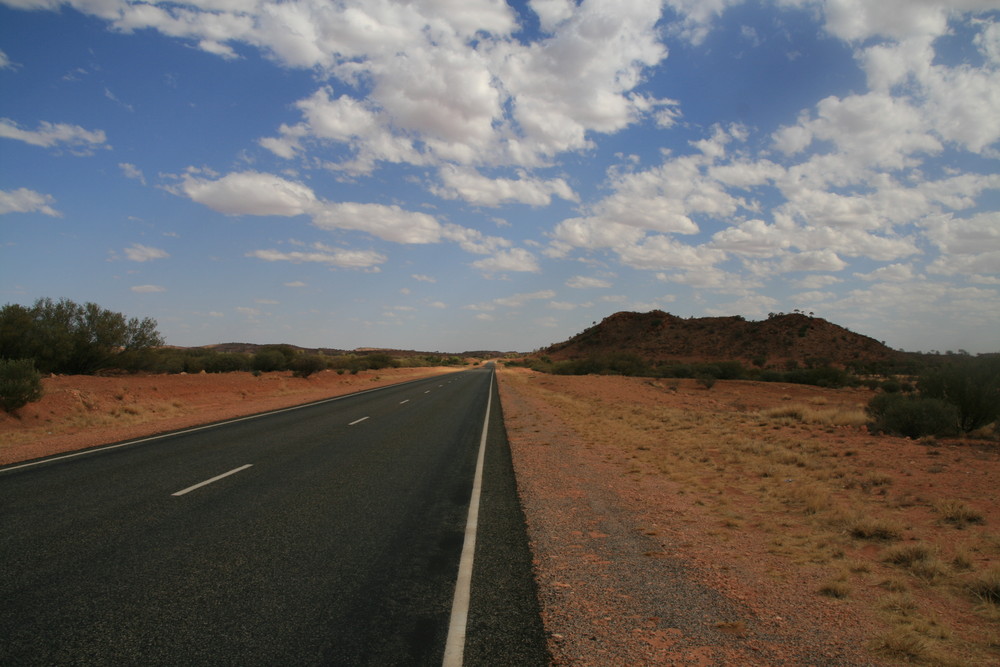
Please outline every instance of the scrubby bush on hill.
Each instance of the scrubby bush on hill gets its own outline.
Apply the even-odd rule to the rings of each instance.
[[[38,400],[42,395],[41,375],[36,371],[33,360],[27,359],[18,359],[14,360],[0,359],[0,407],[7,412],[12,412],[29,403]]]

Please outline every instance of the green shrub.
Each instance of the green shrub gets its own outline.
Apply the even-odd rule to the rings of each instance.
[[[934,371],[924,374],[920,379],[918,384],[921,395],[946,401],[956,407],[958,414],[958,427],[966,433],[988,425],[1000,417],[1000,357],[990,356],[966,359],[951,363]]]
[[[328,366],[325,358],[319,355],[311,354],[304,354],[299,356],[291,363],[291,369],[295,377],[306,378],[312,374],[323,370]]]
[[[916,397],[900,394],[881,393],[872,398],[866,410],[873,420],[872,430],[913,438],[929,435],[940,436],[957,434],[958,412],[954,406],[941,400],[933,398]]]
[[[254,370],[262,372],[268,372],[286,370],[288,367],[288,362],[284,354],[280,350],[266,348],[259,351],[254,355],[252,365]]]
[[[710,389],[714,386],[717,381],[715,377],[709,374],[699,374],[696,378],[697,382],[706,389]]]
[[[11,303],[0,308],[0,357],[12,359],[33,359],[38,370],[45,372],[90,374],[105,368],[121,368],[125,364],[134,364],[139,357],[135,353],[151,350],[163,344],[163,338],[156,329],[156,320],[134,318],[128,319],[122,314],[105,309],[93,303],[79,304],[65,298],[56,302],[46,298],[37,300],[30,308]]]
[[[42,397],[41,375],[36,371],[33,360],[28,359],[18,359],[14,360],[0,359],[0,406],[7,412],[12,412],[29,403],[37,400]]]

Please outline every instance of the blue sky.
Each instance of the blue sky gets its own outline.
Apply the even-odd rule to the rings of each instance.
[[[66,298],[156,320],[168,343],[188,346],[234,341],[346,348],[369,346],[449,351],[488,349],[529,351],[562,340],[619,310],[663,310],[685,317],[741,314],[751,320],[800,309],[908,351],[1000,352],[1000,0],[633,0],[409,0],[210,0],[142,3],[123,0],[0,0],[0,302],[29,304],[39,297]]]

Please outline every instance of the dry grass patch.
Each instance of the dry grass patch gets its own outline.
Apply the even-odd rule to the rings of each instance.
[[[864,610],[885,619],[889,629],[872,643],[873,650],[888,658],[950,665],[949,651],[982,657],[989,650],[984,629],[978,628],[974,637],[951,638],[951,628],[936,620],[934,609],[950,620],[955,613],[969,615],[978,601],[985,620],[993,619],[1000,569],[983,569],[1000,559],[1000,536],[970,529],[962,546],[943,540],[942,524],[967,527],[985,523],[988,515],[959,502],[942,502],[937,498],[947,493],[943,477],[922,478],[933,482],[913,484],[914,475],[923,475],[925,450],[903,440],[898,447],[910,447],[906,454],[887,453],[885,442],[858,428],[868,420],[856,401],[857,393],[828,390],[820,396],[771,395],[769,406],[754,391],[773,392],[773,388],[757,388],[737,397],[713,398],[728,387],[723,380],[709,393],[683,382],[671,393],[637,379],[632,385],[622,378],[554,378],[532,383],[520,374],[500,374],[516,391],[530,394],[550,405],[588,447],[599,448],[626,468],[661,473],[676,489],[674,500],[714,519],[704,523],[704,539],[724,550],[738,531],[756,534],[769,571],[796,574],[813,583],[799,591],[838,599],[838,608]],[[976,475],[984,474],[939,443],[934,443],[948,458],[948,477],[966,468]],[[718,555],[751,568],[747,552]],[[823,576],[823,569],[836,563],[837,572]],[[875,593],[881,587],[887,594],[880,601]],[[591,389],[614,386],[613,391]]]
[[[799,423],[824,426],[840,426],[859,427],[864,425],[870,420],[861,406],[843,406],[821,407],[826,405],[826,399],[812,399],[811,405],[796,403],[764,410],[760,413],[762,418],[768,420],[786,424]]]
[[[993,605],[1000,605],[1000,566],[995,566],[980,574],[968,583],[968,589],[974,596],[983,602]]]
[[[962,529],[969,525],[985,523],[984,515],[980,512],[970,507],[961,501],[948,499],[938,503],[934,506],[940,516],[940,520],[957,528]]]
[[[888,541],[901,539],[903,532],[903,527],[897,522],[890,519],[873,516],[859,516],[853,520],[849,530],[850,535],[859,539]]]

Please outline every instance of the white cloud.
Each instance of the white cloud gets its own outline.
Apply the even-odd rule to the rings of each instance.
[[[314,214],[313,221],[316,226],[322,229],[345,229],[365,232],[382,239],[398,243],[415,244],[435,243],[441,240],[443,231],[439,222],[432,216],[424,213],[408,211],[396,205],[390,205],[344,202],[338,203],[330,202],[322,205]]]
[[[439,171],[444,186],[433,191],[445,199],[460,199],[474,204],[493,207],[508,203],[521,203],[536,206],[545,206],[550,205],[553,195],[571,201],[578,201],[578,197],[563,179],[542,180],[530,177],[522,171],[516,179],[499,178],[493,179],[483,176],[474,169],[447,165]]]
[[[855,273],[855,276],[867,281],[880,282],[901,282],[913,280],[916,276],[914,271],[912,265],[896,264],[892,264],[877,269],[867,274]]]
[[[781,270],[785,272],[810,271],[840,271],[848,265],[831,250],[814,250],[796,253],[789,253],[782,258],[781,265]]]
[[[167,290],[165,287],[156,285],[138,285],[130,288],[132,292],[139,293],[157,293],[166,292]]]
[[[540,267],[536,257],[530,252],[521,248],[500,251],[491,257],[473,262],[472,266],[486,274],[490,274],[510,272],[540,272]]]
[[[196,170],[184,174],[180,187],[182,193],[194,201],[226,215],[251,215],[268,216],[272,215],[290,217],[308,213],[317,209],[317,198],[311,189],[304,185],[269,174],[252,171],[231,173],[216,180],[206,180],[196,175]]]
[[[575,276],[565,282],[566,286],[577,289],[604,288],[608,288],[612,287],[612,282],[595,277]]]
[[[693,246],[681,243],[667,236],[652,236],[636,244],[615,247],[621,261],[628,266],[639,269],[665,270],[670,269],[706,269],[724,260],[725,256],[723,252],[706,246]]]
[[[752,219],[713,234],[711,245],[716,248],[741,255],[760,257],[771,257],[790,247],[792,242],[788,239],[787,229],[782,229],[758,219]]]
[[[11,61],[8,56],[4,51],[0,50],[0,70],[10,69],[11,70],[15,70],[20,67],[20,65]]]
[[[286,252],[270,249],[258,250],[247,253],[247,257],[253,257],[270,262],[281,261],[289,261],[295,263],[319,263],[340,268],[366,269],[374,267],[387,261],[387,257],[377,252],[368,250],[355,250],[332,248],[321,243],[313,244],[313,251],[298,251]]]
[[[415,280],[422,282],[433,283],[437,282],[436,278],[427,275],[421,274],[412,274],[411,277]]]
[[[880,0],[876,2],[866,2],[862,0],[824,0],[822,3],[826,20],[826,29],[839,38],[850,41],[860,41],[877,36],[890,37],[899,40],[917,37],[934,37],[946,34],[949,16],[952,12],[996,9],[996,4],[990,0],[950,0],[946,2],[919,0]]]
[[[816,118],[803,117],[793,129],[783,128],[774,134],[775,146],[787,154],[794,154],[806,149],[814,141],[829,141],[843,158],[853,174],[863,174],[868,169],[879,167],[897,169],[915,164],[911,156],[919,153],[932,154],[940,152],[943,148],[939,140],[933,136],[920,110],[904,99],[895,97],[883,92],[873,92],[862,95],[853,95],[843,98],[831,96],[820,101],[816,106]]]
[[[106,143],[106,136],[103,130],[87,130],[79,126],[66,124],[54,124],[44,121],[40,122],[37,130],[33,131],[21,129],[12,119],[0,118],[0,137],[18,140],[29,144],[42,147],[52,147],[64,144],[73,154],[86,155],[91,154],[95,148],[110,148]]]
[[[125,254],[128,260],[138,262],[143,262],[156,259],[168,258],[170,255],[164,250],[139,244],[134,244],[124,250]]]
[[[118,164],[126,178],[137,180],[146,186],[146,180],[142,170],[135,165],[130,163],[123,163]]]
[[[0,215],[11,213],[26,213],[37,212],[54,217],[61,217],[61,213],[52,207],[56,200],[50,195],[41,193],[25,188],[21,188],[11,191],[0,190]]]
[[[514,308],[523,306],[526,302],[534,300],[544,300],[553,298],[557,294],[552,290],[541,290],[530,293],[523,293],[517,294],[507,297],[496,298],[493,302],[502,306]]]
[[[305,282],[300,281],[293,281],[284,283],[284,286],[291,288],[300,288],[308,286]]]
[[[744,0],[666,0],[666,4],[677,13],[681,20],[678,25],[673,26],[673,30],[683,38],[696,45],[702,43],[707,36],[715,20],[722,15],[728,7],[741,4]]]
[[[808,275],[791,283],[801,289],[817,289],[840,283],[842,279],[836,276],[830,275]]]

